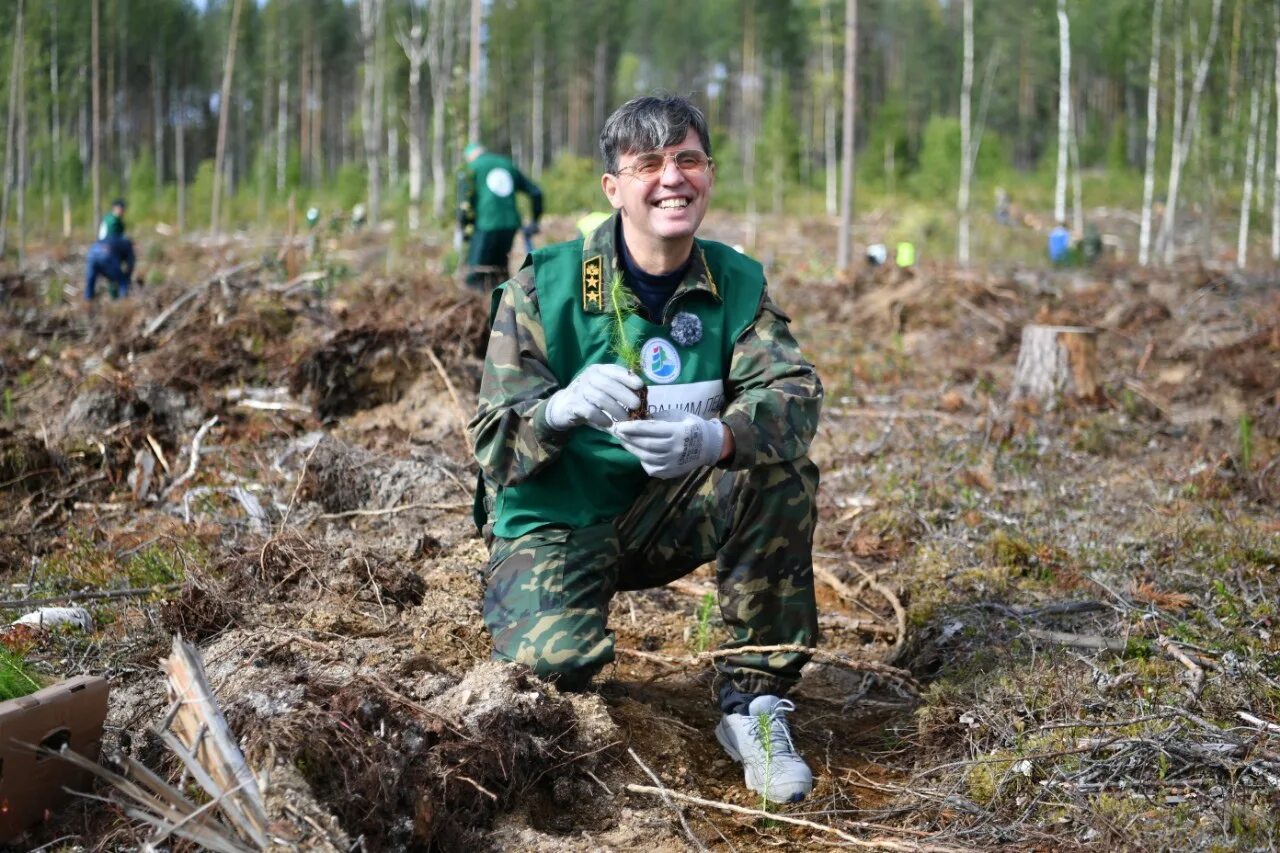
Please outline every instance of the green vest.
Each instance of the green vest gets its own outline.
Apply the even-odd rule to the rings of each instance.
[[[650,410],[682,408],[706,418],[717,417],[724,406],[724,388],[735,343],[757,315],[765,284],[762,266],[724,244],[696,240],[720,299],[701,289],[677,294],[666,312],[671,317],[681,312],[694,314],[701,320],[702,338],[684,347],[672,340],[669,327],[633,315],[625,322],[631,341],[642,342],[643,376],[648,386]],[[582,528],[613,519],[630,507],[649,480],[639,461],[610,434],[589,426],[576,427],[558,457],[526,482],[497,490],[493,533],[509,540],[546,526]],[[610,347],[610,316],[607,304],[597,304],[598,310],[585,310],[582,239],[537,250],[531,256],[540,311],[546,335],[548,365],[562,388],[589,364],[618,362]]]
[[[475,225],[478,231],[517,230],[522,224],[516,201],[516,191],[520,189],[522,181],[514,164],[509,158],[488,151],[479,156],[466,167],[475,193]]]

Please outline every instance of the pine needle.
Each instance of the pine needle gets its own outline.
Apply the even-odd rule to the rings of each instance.
[[[638,303],[634,294],[625,284],[621,274],[616,272],[609,286],[609,296],[611,315],[610,348],[629,371],[638,373],[641,366],[641,357],[640,346],[629,338],[626,327],[626,321],[637,313]]]

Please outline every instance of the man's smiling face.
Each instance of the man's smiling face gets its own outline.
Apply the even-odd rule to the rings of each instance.
[[[639,157],[650,152],[637,152],[618,157],[618,173],[606,173],[602,178],[602,187],[612,207],[620,211],[628,247],[642,249],[637,243],[647,243],[655,248],[662,243],[691,241],[706,213],[714,181],[714,168],[710,167],[703,173],[687,172],[680,169],[671,157],[666,158],[658,175],[647,182],[628,171]],[[696,131],[691,128],[682,141],[664,148],[661,153],[668,155],[687,150],[703,151],[703,145]]]

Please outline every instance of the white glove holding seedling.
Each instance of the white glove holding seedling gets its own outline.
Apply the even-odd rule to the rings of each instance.
[[[724,438],[724,427],[720,419],[706,420],[690,413],[677,411],[660,411],[647,420],[619,421],[609,429],[620,441],[623,447],[638,458],[648,475],[661,479],[672,479],[680,477],[698,468],[717,464],[722,453]]]
[[[615,421],[626,419],[630,410],[638,406],[640,401],[636,393],[643,385],[643,380],[617,364],[592,364],[582,371],[568,385],[550,397],[545,409],[546,422],[554,430],[565,431],[584,424],[605,428]]]

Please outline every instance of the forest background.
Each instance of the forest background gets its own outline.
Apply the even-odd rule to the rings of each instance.
[[[1280,127],[1277,4],[1243,0],[987,0],[972,4],[972,59],[965,75],[964,4],[958,0],[606,0],[578,4],[553,0],[209,0],[9,0],[0,6],[0,97],[5,105],[4,203],[0,216],[0,251],[19,252],[27,235],[90,237],[109,198],[125,195],[135,231],[163,223],[181,232],[282,227],[294,210],[346,211],[365,203],[371,222],[391,223],[397,233],[448,224],[460,149],[472,136],[512,156],[544,188],[551,213],[579,213],[600,206],[596,136],[607,113],[632,94],[662,89],[690,95],[705,107],[713,127],[718,208],[750,213],[833,216],[838,212],[848,14],[856,13],[855,206],[867,224],[857,240],[914,240],[938,257],[954,257],[967,119],[977,222],[974,257],[987,262],[1042,251],[1044,230],[1063,215],[1062,168],[1079,177],[1073,207],[1141,209],[1145,168],[1150,165],[1157,210],[1173,181],[1181,181],[1181,206],[1205,225],[1201,252],[1214,252],[1211,229],[1251,208],[1260,252],[1273,221]],[[997,187],[1009,193],[1021,223],[1033,226],[1023,240],[988,230]],[[1060,97],[1065,16],[1070,57],[1065,115]],[[221,170],[217,155],[222,101],[229,103]],[[1189,143],[1179,178],[1172,177],[1176,139]],[[893,211],[883,228],[874,225],[881,210]],[[967,77],[971,104],[961,106]]]

